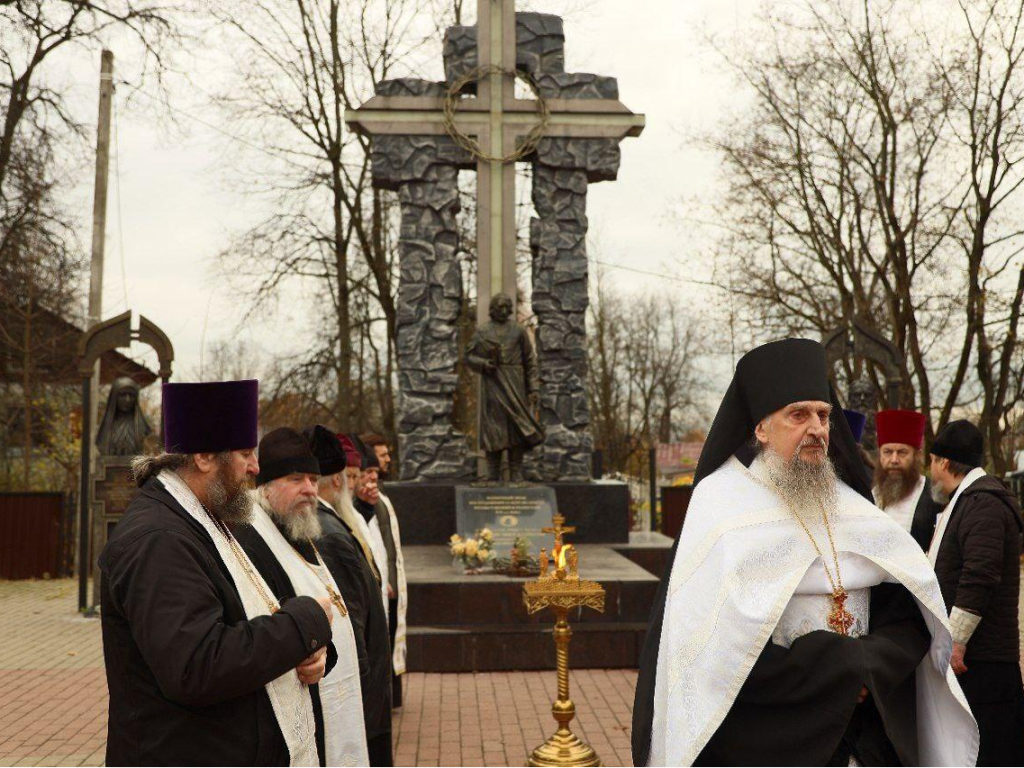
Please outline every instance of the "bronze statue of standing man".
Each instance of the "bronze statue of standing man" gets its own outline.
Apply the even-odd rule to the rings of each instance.
[[[543,442],[544,431],[537,418],[539,399],[539,379],[535,351],[526,329],[512,320],[512,300],[508,295],[500,293],[492,297],[489,307],[490,322],[483,324],[472,337],[467,353],[467,364],[481,376],[479,440],[481,449],[486,451],[489,481],[501,480],[501,463],[503,451],[508,453],[509,479],[513,482],[523,482],[522,462],[525,452]]]

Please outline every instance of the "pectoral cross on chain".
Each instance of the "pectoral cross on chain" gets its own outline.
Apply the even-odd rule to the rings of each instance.
[[[855,622],[853,615],[846,609],[845,604],[848,598],[848,593],[841,587],[834,590],[831,597],[832,607],[827,618],[827,624],[831,630],[841,635],[848,636],[850,630],[853,626]]]

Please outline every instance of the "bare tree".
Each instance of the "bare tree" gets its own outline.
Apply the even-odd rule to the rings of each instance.
[[[604,451],[606,467],[614,471],[627,471],[649,449],[660,443],[674,442],[702,419],[700,404],[706,389],[702,366],[706,351],[698,318],[683,309],[665,293],[635,295],[614,291],[599,274],[588,317],[590,338],[588,349],[590,408],[595,444]]]
[[[1007,467],[1002,439],[1009,427],[1008,415],[1020,402],[1018,324],[1021,280],[1020,232],[1008,214],[1021,179],[1017,166],[1022,147],[1018,112],[1021,0],[963,5],[959,29],[941,45],[904,14],[906,3],[803,2],[790,16],[765,16],[760,44],[747,56],[724,50],[753,99],[749,113],[710,139],[726,163],[728,194],[718,213],[728,230],[717,282],[743,299],[746,324],[761,336],[824,332],[856,316],[893,341],[903,355],[904,401],[936,416],[936,429],[965,407],[978,402],[997,472]],[[845,376],[873,375],[881,393],[879,374],[860,360],[845,361]]]
[[[342,3],[337,0],[264,0],[215,6],[213,12],[219,22],[218,31],[236,55],[236,82],[217,102],[249,139],[279,161],[243,174],[247,187],[270,198],[274,213],[238,237],[228,250],[227,267],[250,280],[257,313],[268,308],[292,285],[319,299],[316,334],[319,338],[296,363],[306,372],[326,376],[333,387],[331,410],[342,429],[352,428],[367,411],[376,415],[374,427],[394,435],[394,343],[397,315],[393,231],[395,225],[393,199],[370,185],[368,139],[343,128],[343,112],[371,96],[373,84],[402,71],[402,62],[418,44],[411,30],[417,5],[409,0],[389,0]],[[358,374],[365,362],[355,355],[358,346],[372,353],[379,389],[369,401]],[[364,291],[373,303],[355,306]]]
[[[142,72],[164,73],[161,47],[178,37],[170,20],[174,7],[149,0],[13,0],[0,3],[0,268],[0,385],[2,389],[0,451],[11,483],[8,460],[17,450],[21,461],[20,486],[25,489],[36,487],[39,478],[52,482],[51,464],[56,461],[67,484],[76,466],[68,407],[71,398],[65,388],[73,360],[67,353],[79,331],[80,280],[85,262],[74,234],[76,220],[60,202],[62,190],[72,188],[89,131],[70,107],[66,93],[54,84],[69,60],[61,54],[79,48],[95,48],[111,37],[130,40],[141,52]]]
[[[20,150],[11,164],[10,187],[19,189],[21,200],[17,213],[6,220],[0,245],[0,393],[0,457],[8,466],[7,476],[11,480],[9,461],[15,448],[20,452],[21,466],[20,488],[33,488],[33,471],[37,447],[45,447],[48,438],[46,426],[52,419],[51,402],[45,383],[66,380],[74,363],[65,353],[78,331],[74,324],[78,281],[83,264],[69,228],[53,198],[54,186],[44,165],[33,162],[34,157]]]
[[[111,33],[128,33],[142,46],[145,60],[155,62],[158,73],[162,68],[161,47],[173,34],[168,5],[150,0],[16,0],[0,5],[0,38],[5,42],[0,48],[0,107],[4,116],[0,133],[0,205],[10,205],[14,194],[8,185],[11,164],[20,143],[31,143],[60,132],[83,135],[84,129],[67,105],[65,94],[47,84],[46,69],[59,52],[78,45],[94,46]]]

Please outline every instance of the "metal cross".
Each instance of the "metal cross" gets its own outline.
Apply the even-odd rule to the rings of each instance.
[[[501,292],[516,297],[515,163],[477,159],[478,322],[486,322],[490,297]],[[455,123],[458,130],[477,139],[483,155],[500,156],[513,152],[520,137],[536,123],[536,101],[515,98],[513,77],[495,72],[478,83],[476,96],[459,100]],[[363,135],[444,135],[443,98],[402,96],[374,96],[356,110],[345,110],[346,123]],[[634,114],[617,99],[548,99],[549,119],[545,137],[620,138],[640,135],[645,123],[644,115]],[[511,70],[516,64],[515,0],[478,0],[478,65],[484,67],[491,65]]]
[[[554,533],[556,550],[563,546],[562,536],[566,533],[573,533],[577,530],[575,526],[564,526],[565,516],[556,513],[553,517],[553,526],[542,528],[541,531],[547,533]]]

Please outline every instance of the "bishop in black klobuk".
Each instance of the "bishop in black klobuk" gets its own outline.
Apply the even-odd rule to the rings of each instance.
[[[642,653],[633,720],[633,756],[635,765],[850,765],[972,765],[978,750],[978,729],[949,666],[952,641],[938,583],[918,543],[873,503],[854,440],[828,377],[824,347],[811,340],[788,339],[754,349],[741,359],[712,426],[695,474],[695,488],[669,574],[662,580]]]
[[[278,601],[236,542],[232,531],[251,517],[251,500],[246,489],[260,469],[255,455],[257,436],[258,382],[246,381],[163,385],[165,453],[155,457],[138,457],[132,465],[139,488],[98,559],[102,574],[101,602],[104,655],[109,694],[106,765],[314,765],[318,761],[310,689],[329,668],[326,651],[332,638],[328,607],[309,596]]]

